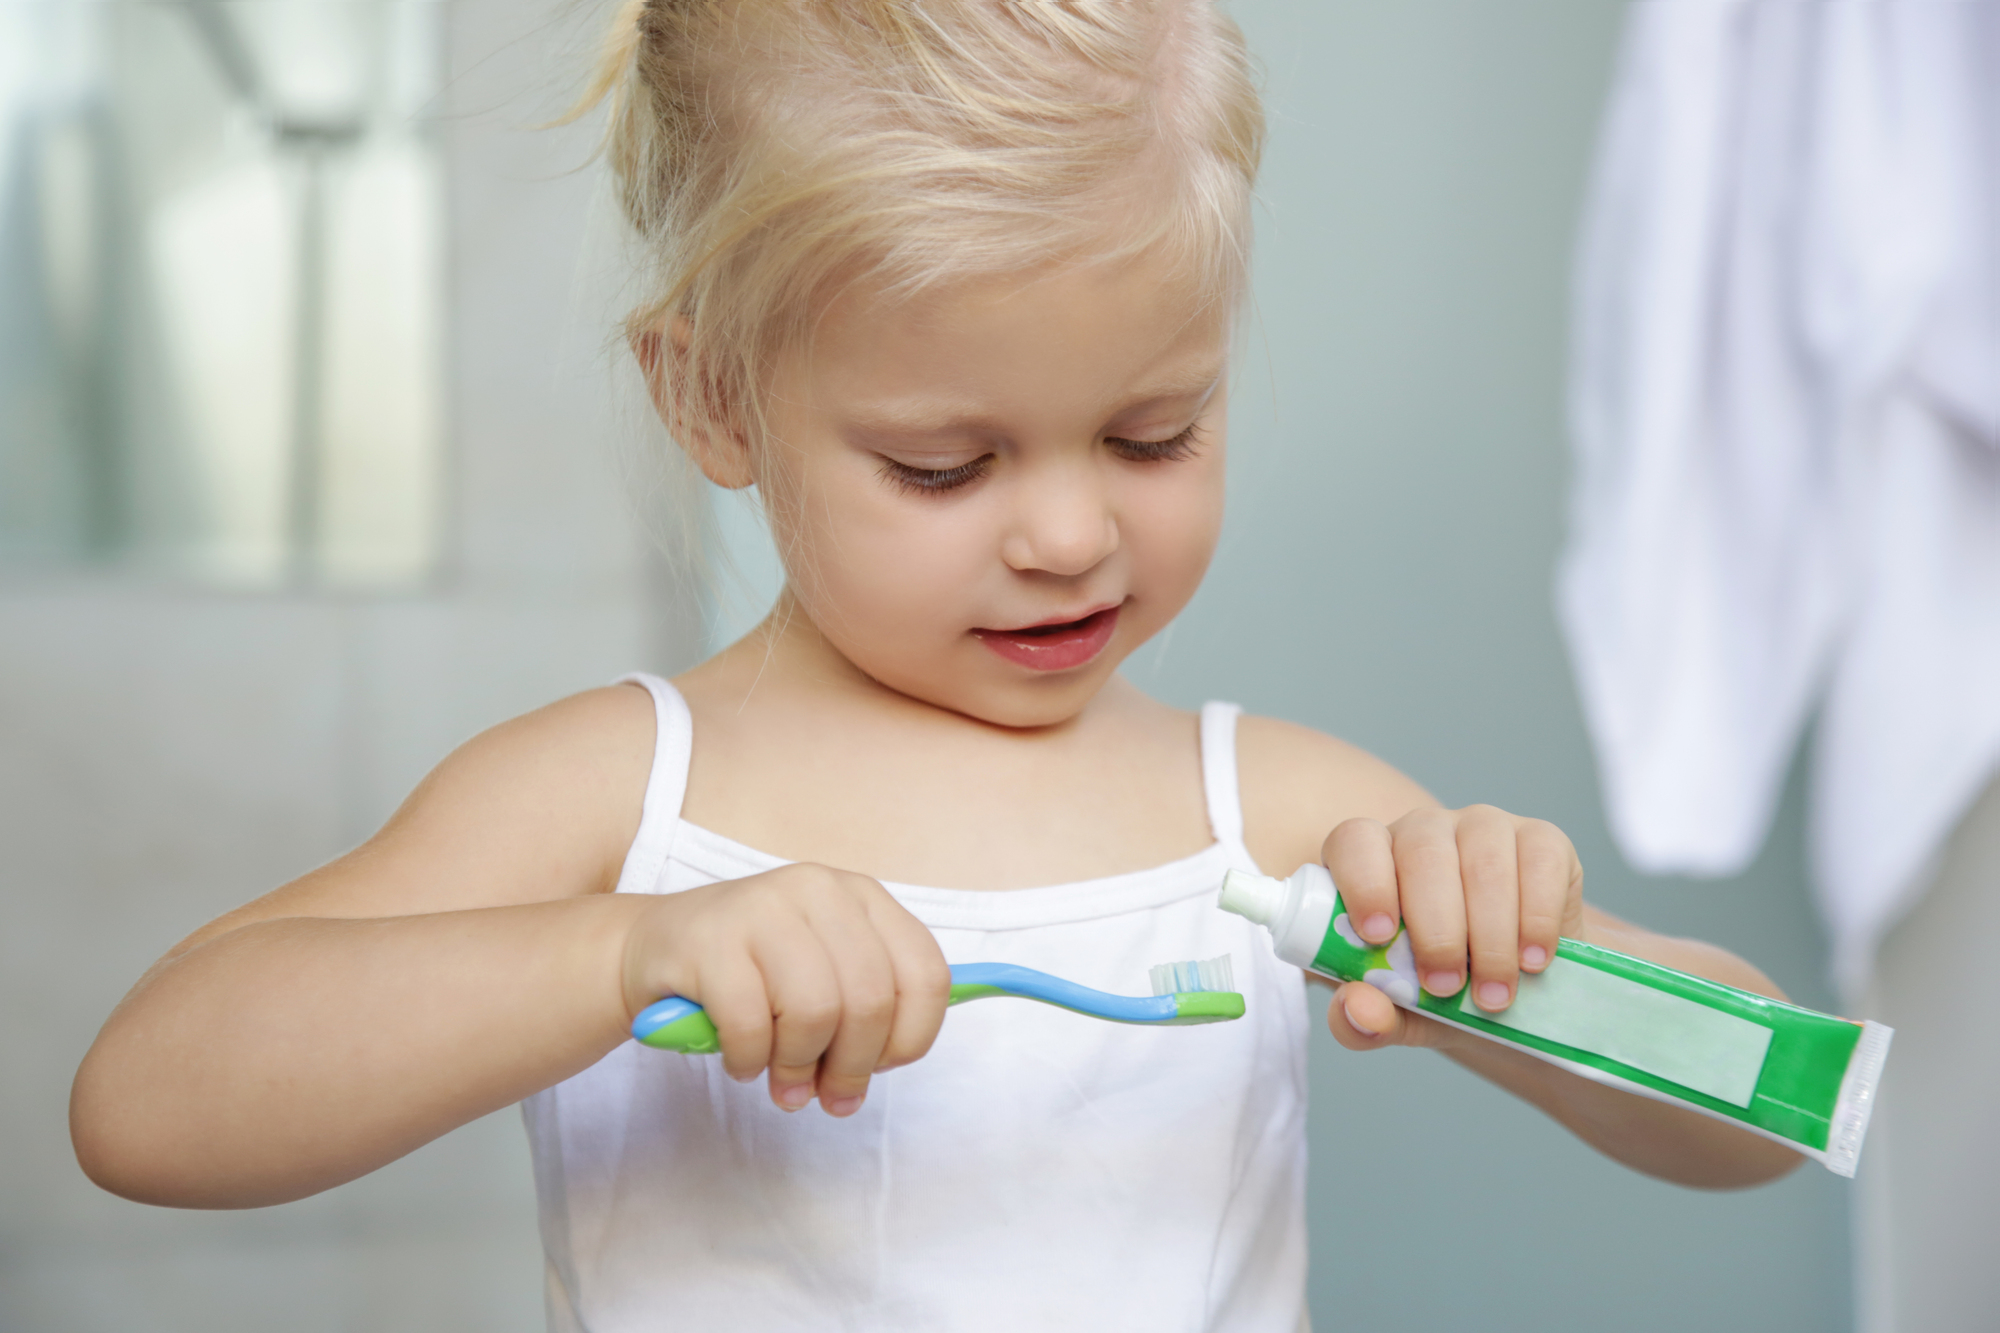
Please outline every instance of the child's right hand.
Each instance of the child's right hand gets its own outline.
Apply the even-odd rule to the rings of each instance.
[[[933,934],[872,878],[810,864],[792,864],[757,875],[660,896],[631,924],[623,952],[623,996],[628,1016],[670,994],[701,1003],[718,1031],[726,1072],[744,1082],[768,1070],[770,1096],[784,1110],[799,1110],[817,1095],[827,1113],[846,1117],[860,1108],[873,1073],[913,1062],[927,1052],[942,1025],[951,983],[949,970]]]

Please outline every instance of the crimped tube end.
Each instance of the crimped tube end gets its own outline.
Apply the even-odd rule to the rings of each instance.
[[[1837,1175],[1850,1178],[1854,1176],[1875,1103],[1878,1088],[1894,1030],[1872,1021],[1863,1023],[1863,1033],[1850,1062],[1839,1092],[1824,1160],[1826,1166]]]

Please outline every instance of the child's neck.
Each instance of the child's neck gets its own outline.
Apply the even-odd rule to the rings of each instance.
[[[899,693],[870,678],[843,655],[786,599],[759,630],[678,680],[695,716],[695,739],[685,817],[691,822],[782,858],[821,862],[905,883],[971,888],[1007,888],[1090,879],[1166,863],[1200,850],[1208,841],[1194,719],[1153,701],[1115,675],[1077,714],[1055,725],[1028,729],[997,726]]]

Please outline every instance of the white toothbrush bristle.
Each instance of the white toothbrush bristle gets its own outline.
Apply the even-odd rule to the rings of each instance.
[[[1150,976],[1153,993],[1157,996],[1185,992],[1226,992],[1235,990],[1230,955],[1224,955],[1212,959],[1158,964],[1151,968]]]

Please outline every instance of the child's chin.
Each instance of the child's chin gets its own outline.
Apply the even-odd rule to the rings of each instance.
[[[1023,698],[980,700],[977,706],[957,706],[954,710],[990,725],[1013,729],[1026,730],[1058,725],[1070,721],[1082,711],[1097,691],[1094,678],[1090,688],[1077,687],[1066,691],[1050,691]]]
[[[952,673],[937,679],[887,679],[877,675],[877,680],[910,697],[993,726],[1024,730],[1058,725],[1074,718],[1088,705],[1116,665],[1107,653],[1083,667],[1069,671],[1032,674],[989,669]]]

